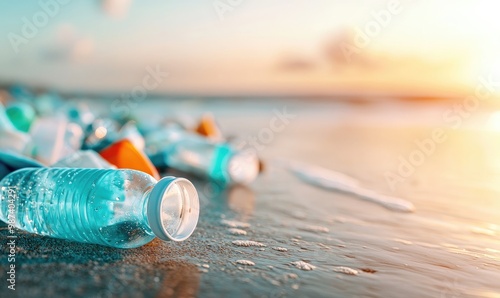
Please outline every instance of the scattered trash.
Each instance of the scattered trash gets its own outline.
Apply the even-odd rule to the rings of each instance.
[[[11,196],[15,197],[14,208],[8,209],[9,199],[2,197],[1,201],[0,220],[8,222],[10,212],[24,209],[22,219],[12,225],[29,232],[77,241],[123,248],[137,247],[149,242],[156,236],[164,240],[183,240],[190,236],[197,223],[199,211],[199,204],[196,189],[187,179],[166,177],[162,179],[157,168],[170,168],[205,177],[228,184],[249,184],[259,175],[259,160],[254,151],[241,150],[228,143],[212,114],[203,115],[197,127],[182,125],[183,119],[166,121],[161,125],[153,126],[135,121],[132,117],[121,117],[114,114],[99,114],[84,103],[65,100],[55,93],[34,94],[22,86],[15,86],[10,89],[10,101],[0,102],[0,186]],[[246,231],[239,229],[250,227],[247,223],[232,221],[222,221],[224,225],[230,227],[229,232],[235,235],[246,235]],[[255,242],[248,242],[242,246],[264,246]],[[71,223],[61,222],[63,218],[76,221]]]
[[[247,184],[253,181],[259,173],[259,159],[253,150],[241,150],[227,142],[212,114],[206,114],[201,117],[198,127],[192,129],[180,124],[182,119],[165,121],[164,125],[154,126],[142,125],[131,118],[121,118],[113,114],[96,115],[86,103],[65,102],[61,97],[54,93],[46,93],[37,96],[24,87],[12,87],[10,96],[14,99],[7,103],[7,107],[0,105],[0,150],[9,150],[35,159],[46,165],[53,165],[80,150],[94,150],[110,163],[118,168],[136,169],[147,173],[158,179],[160,178],[157,168],[170,168],[205,177],[228,184]],[[153,161],[149,160],[148,155]]]

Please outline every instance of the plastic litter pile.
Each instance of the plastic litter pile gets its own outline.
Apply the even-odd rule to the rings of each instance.
[[[22,88],[13,88],[10,95],[12,99],[0,106],[0,150],[14,152],[37,161],[48,167],[101,168],[133,169],[147,173],[156,178],[160,178],[159,171],[173,169],[214,180],[224,185],[235,183],[248,184],[256,178],[261,168],[259,160],[254,151],[242,151],[226,141],[213,118],[209,114],[202,116],[197,127],[187,127],[174,119],[168,119],[160,126],[156,127],[128,118],[121,118],[114,115],[96,115],[87,104],[66,102],[56,94],[45,94],[37,96]]]
[[[0,206],[0,219],[15,227],[34,233],[77,241],[127,248],[140,246],[150,241],[156,236],[164,240],[185,240],[195,228],[200,208],[195,187],[186,179],[171,177],[161,178],[160,173],[172,171],[188,173],[214,181],[223,186],[231,184],[248,184],[256,178],[262,168],[261,163],[255,152],[242,150],[226,140],[211,115],[204,115],[196,127],[188,127],[175,119],[166,119],[162,125],[152,126],[147,123],[110,114],[98,114],[84,103],[66,101],[56,94],[34,95],[25,88],[15,87],[10,90],[10,99],[0,103],[0,186],[2,190]],[[75,223],[65,222],[80,218],[86,219]]]

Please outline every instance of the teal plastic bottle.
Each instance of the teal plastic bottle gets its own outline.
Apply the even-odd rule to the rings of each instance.
[[[98,244],[120,248],[133,248],[141,246],[153,240],[156,236],[163,240],[181,241],[187,239],[193,232],[197,224],[199,213],[199,202],[196,190],[192,183],[184,178],[166,177],[158,181],[149,175],[142,172],[131,170],[47,168],[24,168],[11,173],[0,181],[0,220],[25,231],[42,235],[81,242]]]
[[[225,184],[249,184],[256,178],[259,172],[259,163],[258,158],[254,151],[249,150],[243,151],[238,150],[225,143],[215,143],[205,138],[190,132],[186,131],[179,127],[174,125],[170,125],[160,130],[146,134],[146,152],[156,167],[169,167],[201,176],[207,177]]]
[[[28,133],[32,124],[36,117],[36,113],[33,107],[27,103],[19,101],[20,102],[15,102],[9,105],[6,109],[6,113],[14,126],[20,131]]]

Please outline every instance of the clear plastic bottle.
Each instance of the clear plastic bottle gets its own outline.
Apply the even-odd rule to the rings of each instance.
[[[34,143],[36,149],[35,154],[35,158],[39,161],[47,165],[53,164],[77,151],[81,146],[81,141],[83,138],[83,132],[79,126],[73,123],[68,122],[66,118],[62,116],[57,116],[53,117],[39,117],[33,124],[30,132],[33,145]]]
[[[258,158],[254,151],[249,150],[245,151],[238,150],[231,146],[225,143],[216,143],[196,134],[186,131],[179,127],[174,125],[170,125],[163,129],[155,132],[149,133],[146,137],[146,152],[157,167],[169,167],[207,177],[229,184],[234,183],[248,184],[256,178],[259,172],[259,163]]]
[[[156,236],[163,240],[181,241],[187,239],[195,229],[199,213],[199,201],[195,187],[185,178],[166,177],[158,181],[149,175],[138,171],[130,170],[96,169],[34,168],[25,168],[13,172],[0,181],[0,220],[26,231],[38,234],[81,242],[98,244],[121,248],[132,248],[141,246],[153,240]]]
[[[80,150],[50,166],[56,168],[89,168],[112,169],[116,169],[116,167],[112,165],[102,158],[99,154],[92,150]]]

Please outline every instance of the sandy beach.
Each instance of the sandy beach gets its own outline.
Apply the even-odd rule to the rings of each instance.
[[[152,107],[163,107],[164,115],[210,110],[216,115],[224,131],[247,139],[255,135],[258,141],[258,151],[266,161],[266,172],[250,186],[222,189],[216,185],[190,176],[200,192],[201,212],[198,227],[190,239],[177,243],[156,240],[141,248],[125,250],[75,243],[18,232],[16,242],[16,292],[1,287],[1,297],[61,297],[74,296],[113,297],[160,297],[179,296],[222,297],[245,296],[279,297],[284,296],[329,297],[496,297],[500,291],[498,280],[500,265],[500,206],[498,191],[500,132],[476,129],[490,113],[480,110],[457,129],[447,126],[440,116],[446,109],[446,105],[396,104],[390,111],[379,104],[355,105],[322,102],[308,103],[282,100],[233,102],[161,101],[149,100],[138,111],[139,116],[147,115]],[[397,212],[347,193],[322,189],[302,181],[283,166],[283,160],[301,161],[348,175],[372,191],[411,202],[415,207],[415,212]],[[408,159],[419,148],[414,141],[423,140],[437,127],[443,128],[447,137],[410,174],[392,187],[386,178],[388,172],[400,175],[401,158]],[[270,120],[284,109],[295,116],[269,139],[260,140],[259,133],[270,125]],[[7,258],[1,258],[0,280],[6,281]],[[6,239],[7,227],[2,225],[0,233]],[[1,245],[2,254],[8,254],[8,246]],[[148,118],[152,123],[159,112]]]

